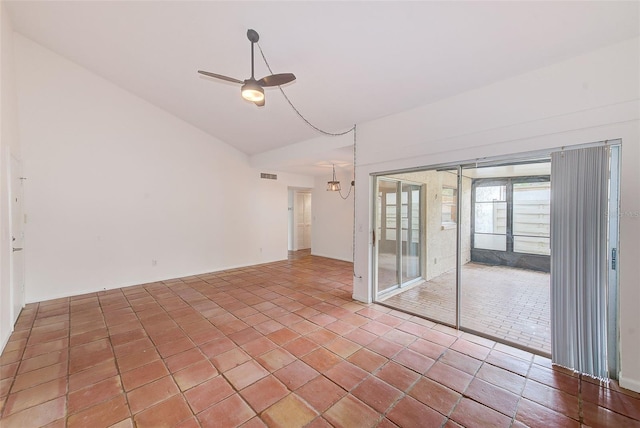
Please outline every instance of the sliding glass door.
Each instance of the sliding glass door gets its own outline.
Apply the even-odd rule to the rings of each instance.
[[[379,179],[377,183],[376,232],[377,266],[377,294],[382,295],[408,284],[421,277],[421,248],[422,244],[421,231],[421,185],[397,180]]]
[[[380,179],[378,183],[377,208],[377,225],[376,234],[377,240],[376,244],[377,252],[377,293],[381,294],[397,288],[399,284],[398,273],[399,272],[398,265],[399,252],[398,243],[398,216],[399,206],[397,202],[398,196],[398,182]]]
[[[549,278],[549,223],[550,167],[549,160],[487,166],[461,166],[385,175],[377,178],[376,237],[377,288],[376,300],[381,303],[443,324],[473,332],[523,347],[550,353]]]
[[[456,259],[457,237],[456,226],[459,214],[458,201],[457,169],[436,171],[424,171],[386,176],[377,178],[376,235],[377,294],[376,300],[405,311],[430,318],[449,325],[456,325]]]
[[[375,300],[384,305],[543,355],[551,355],[551,256],[552,192],[551,161],[548,153],[534,158],[458,165],[376,176],[376,223],[374,249],[376,272]],[[619,153],[617,147],[613,147],[609,167],[609,212],[608,235],[609,279],[607,299],[608,333],[608,367],[615,367],[617,355],[616,343],[617,331],[617,197]],[[576,173],[570,170],[565,173],[573,180]]]
[[[550,233],[550,160],[486,167],[466,166],[462,171],[470,190],[467,194],[471,208],[470,217],[462,221],[471,226],[471,243],[468,262],[463,261],[460,284],[460,327],[511,344],[546,354],[551,354],[550,325],[550,279],[549,275]]]
[[[400,284],[407,284],[420,277],[421,273],[420,264],[420,256],[421,236],[420,232],[421,196],[421,190],[420,185],[400,182],[401,190],[401,211],[400,215],[401,225],[400,231],[401,235],[401,257]]]

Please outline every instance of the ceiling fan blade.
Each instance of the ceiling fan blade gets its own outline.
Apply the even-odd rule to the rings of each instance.
[[[255,105],[259,107],[263,107],[265,104],[265,99],[260,100],[262,101],[258,101],[254,102]]]
[[[238,83],[242,85],[243,81],[237,79],[222,75],[205,71],[199,70],[198,69],[198,73],[199,73],[206,76],[215,78],[227,81],[234,83]]]
[[[283,73],[279,74],[275,74],[264,77],[256,82],[263,87],[267,87],[278,86],[286,84],[295,80],[296,78],[294,74],[290,73]]]

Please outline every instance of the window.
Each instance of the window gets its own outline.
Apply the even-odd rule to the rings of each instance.
[[[475,248],[502,251],[506,251],[507,247],[507,216],[506,185],[490,185],[488,186],[478,186],[475,190],[475,210],[474,221],[475,231],[474,238]]]
[[[514,252],[532,254],[550,255],[550,182],[538,182],[528,183],[513,183],[513,230]]]
[[[521,176],[500,178],[474,179],[472,195],[472,243],[471,260],[483,263],[504,263],[510,266],[522,266],[528,269],[534,269],[549,272],[550,240],[550,185],[549,176]]]
[[[390,192],[388,193],[384,193],[385,197],[385,216],[386,220],[385,229],[386,233],[385,240],[392,241],[396,241],[396,226],[397,222],[396,215],[396,192]]]
[[[442,228],[443,229],[455,228],[457,221],[457,189],[450,187],[443,187],[442,190],[441,204],[442,216],[441,220]]]

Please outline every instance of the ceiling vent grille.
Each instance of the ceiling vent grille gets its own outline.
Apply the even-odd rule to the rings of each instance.
[[[277,176],[276,174],[262,173],[261,172],[260,177],[263,179],[277,180]]]

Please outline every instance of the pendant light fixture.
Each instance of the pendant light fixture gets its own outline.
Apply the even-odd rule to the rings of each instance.
[[[333,166],[333,176],[332,180],[327,182],[327,191],[338,191],[338,193],[341,189],[340,182],[336,180],[335,165],[334,163]]]

